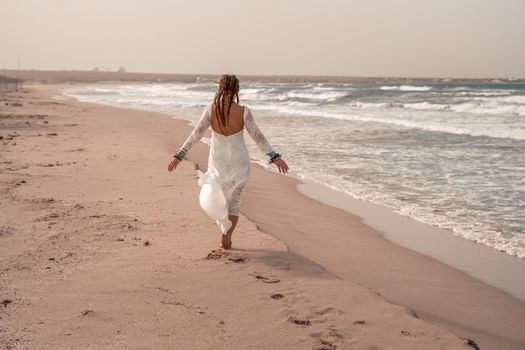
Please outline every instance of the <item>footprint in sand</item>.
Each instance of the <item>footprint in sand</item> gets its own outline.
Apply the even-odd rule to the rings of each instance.
[[[284,295],[280,293],[274,293],[276,294],[272,294],[270,297],[273,299],[279,299],[284,298]]]
[[[466,344],[477,350],[480,350],[479,346],[477,344],[474,340],[467,338]]]
[[[55,202],[55,199],[50,197],[48,198],[42,198],[35,200],[32,201],[35,203],[51,203]]]
[[[254,277],[262,282],[267,283],[276,283],[280,282],[280,279],[275,278],[266,276],[256,273],[250,273],[249,275]]]
[[[230,256],[230,253],[224,250],[217,250],[213,249],[207,256],[206,259],[218,260],[223,258],[228,257],[228,260],[233,262],[236,263],[243,263],[247,262],[248,259],[244,257],[238,256]]]
[[[340,313],[339,311],[332,307],[326,307],[324,308],[319,308],[321,309],[315,308],[313,308],[313,312],[318,315],[324,315],[334,313]]]
[[[310,308],[311,314],[312,314],[314,318],[312,321],[314,323],[323,324],[329,322],[329,321],[335,319],[333,318],[338,316],[336,315],[340,315],[344,312],[333,307],[322,307],[316,306]],[[331,333],[337,334],[334,330],[330,330],[330,336],[334,335]]]
[[[311,325],[311,321],[307,319],[300,319],[296,317],[292,316],[291,315],[288,319],[288,321],[295,324],[300,325],[308,326]]]
[[[321,339],[317,339],[313,347],[313,350],[332,350],[337,349],[337,346],[326,340]]]
[[[228,252],[220,250],[216,250],[214,249],[207,255],[206,259],[212,259],[217,260],[215,259],[220,259],[229,255]]]
[[[16,230],[12,227],[8,226],[0,226],[0,236],[5,235],[9,235],[14,233],[15,231]]]
[[[316,350],[327,350],[336,349],[337,347],[336,342],[343,342],[344,336],[337,332],[337,330],[333,328],[329,328],[319,332],[310,333],[309,336],[315,338],[315,343],[313,349]]]
[[[129,224],[124,224],[122,227],[122,229],[133,230],[138,230],[138,227],[135,225],[128,223]]]
[[[92,310],[85,310],[81,312],[80,316],[86,316],[94,313],[94,311]]]

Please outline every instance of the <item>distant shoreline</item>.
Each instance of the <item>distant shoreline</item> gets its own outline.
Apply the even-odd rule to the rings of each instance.
[[[162,73],[120,72],[103,71],[63,70],[59,71],[49,70],[31,70],[0,69],[0,76],[4,76],[12,78],[16,78],[28,81],[34,81],[50,83],[63,82],[91,82],[114,81],[163,83],[172,82],[210,82],[216,80],[219,74],[184,74]],[[525,78],[516,79],[506,78],[481,78],[477,79],[467,78],[432,78],[402,77],[361,77],[339,76],[315,75],[247,75],[238,74],[240,79],[246,81],[279,82],[287,83],[294,82],[362,83],[384,83],[397,84],[432,83],[493,83],[497,82],[508,83],[510,82],[521,83],[525,82]]]

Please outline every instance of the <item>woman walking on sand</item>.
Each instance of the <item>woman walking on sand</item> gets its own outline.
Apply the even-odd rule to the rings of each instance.
[[[259,149],[269,156],[269,162],[275,164],[280,172],[284,173],[288,172],[288,166],[279,154],[275,152],[257,125],[250,109],[239,104],[239,81],[235,75],[222,75],[219,82],[219,86],[213,102],[206,107],[193,130],[167,168],[170,172],[174,170],[191,149],[202,137],[207,129],[211,126],[212,134],[210,145],[208,168],[206,173],[199,172],[199,185],[202,186],[200,196],[200,205],[216,222],[222,233],[222,239],[221,246],[225,249],[230,249],[232,244],[231,237],[237,223],[240,212],[240,195],[250,175],[250,160],[243,134],[244,128],[256,143]]]

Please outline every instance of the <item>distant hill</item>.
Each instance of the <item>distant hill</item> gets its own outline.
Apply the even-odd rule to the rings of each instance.
[[[134,82],[204,82],[215,81],[220,75],[206,74],[180,74],[158,73],[121,72],[99,71],[76,71],[78,70],[64,71],[26,70],[12,70],[0,69],[0,75],[13,78],[18,77],[24,80],[48,83],[65,82],[121,82],[125,81]],[[355,77],[333,76],[290,76],[268,75],[263,76],[253,75],[237,75],[243,81],[282,82],[349,82],[401,84],[433,82],[487,82],[494,81],[494,79],[459,79],[425,78],[377,77]],[[514,81],[525,82],[525,79],[518,80],[498,79],[503,82]]]

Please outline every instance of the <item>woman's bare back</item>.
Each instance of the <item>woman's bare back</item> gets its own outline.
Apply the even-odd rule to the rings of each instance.
[[[213,102],[211,113],[211,127],[213,131],[220,134],[225,136],[229,136],[237,133],[244,129],[244,106],[241,106],[232,102],[229,115],[227,116],[229,123],[228,127],[225,127],[219,124],[219,118],[217,112],[217,106]],[[225,106],[225,113],[227,110],[227,106]]]

